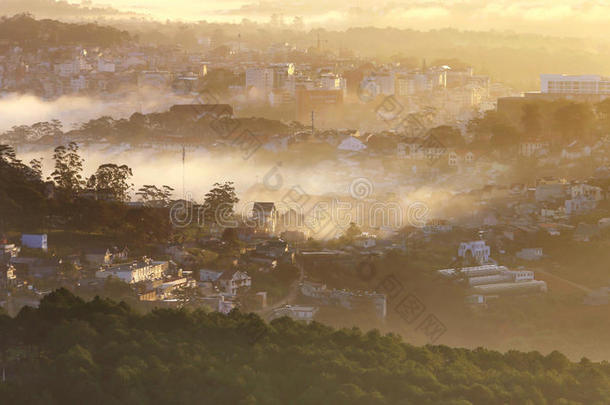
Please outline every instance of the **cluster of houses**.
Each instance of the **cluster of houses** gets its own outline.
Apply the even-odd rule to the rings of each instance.
[[[195,299],[217,311],[227,313],[239,305],[237,299],[239,295],[249,290],[252,284],[252,278],[245,272],[233,267],[227,270],[220,270],[202,269],[198,271],[198,277],[191,271],[184,271],[173,261],[156,261],[145,257],[141,259],[114,265],[104,265],[94,274],[97,279],[115,278],[133,286],[141,301],[153,301],[157,303],[174,304],[184,304],[186,300]],[[196,292],[185,298],[185,290]],[[265,304],[266,296],[261,305]]]
[[[569,181],[563,178],[549,177],[539,178],[529,186],[525,184],[497,185],[490,184],[479,188],[445,194],[445,198],[435,199],[434,215],[427,218],[422,230],[426,235],[449,234],[457,227],[469,229],[484,229],[488,241],[501,254],[524,260],[538,260],[544,256],[542,249],[534,244],[538,234],[542,233],[552,236],[567,236],[576,242],[589,242],[602,237],[610,222],[606,207],[610,198],[610,176],[600,171],[598,175],[585,180],[577,180]],[[455,206],[465,207],[461,213],[456,213]]]
[[[237,234],[247,245],[237,254],[231,256],[229,261],[220,268],[198,268],[192,277],[197,286],[198,300],[219,311],[225,313],[240,305],[239,298],[249,292],[256,297],[256,309],[262,309],[266,307],[267,295],[265,291],[252,292],[252,278],[248,272],[254,271],[268,273],[276,270],[278,263],[292,263],[294,252],[288,248],[287,242],[260,231],[256,233],[237,232]],[[166,252],[179,264],[190,267],[197,266],[196,261],[189,248],[174,245],[166,247]],[[227,243],[213,236],[201,239],[197,246],[211,252],[222,254],[226,251]],[[265,221],[263,227],[267,226]]]
[[[206,63],[203,55],[186,55],[176,48],[165,49],[161,52],[153,48],[139,46],[138,44],[125,44],[111,48],[85,47],[78,45],[66,45],[45,49],[36,49],[32,52],[19,46],[0,43],[0,49],[5,49],[0,58],[0,88],[6,91],[14,91],[27,90],[49,99],[68,94],[93,94],[101,96],[120,93],[133,87],[155,87],[180,93],[191,91],[202,76]]]
[[[180,269],[177,269],[174,263],[167,261],[154,261],[146,257],[134,259],[130,257],[129,249],[125,247],[95,248],[84,249],[79,253],[58,257],[49,251],[47,234],[22,234],[20,245],[8,242],[6,238],[0,239],[0,292],[28,292],[45,293],[38,288],[40,282],[53,280],[66,282],[74,287],[94,288],[104,279],[113,278],[133,286],[141,284],[143,292],[140,299],[147,300],[167,299],[176,289],[192,286],[192,282],[181,275]],[[66,268],[72,268],[77,273],[66,275]]]
[[[177,96],[188,96],[200,89],[210,71],[216,69],[224,69],[243,81],[229,85],[230,98],[237,103],[255,103],[275,108],[293,107],[297,120],[308,121],[311,109],[318,111],[321,123],[331,118],[323,116],[330,106],[341,109],[349,91],[365,101],[381,96],[400,98],[411,110],[419,110],[422,98],[444,112],[444,119],[461,120],[471,116],[474,110],[492,108],[493,97],[513,94],[511,90],[499,84],[491,85],[489,77],[474,74],[473,68],[453,69],[448,66],[438,66],[407,69],[399,64],[374,65],[358,58],[338,58],[333,52],[313,52],[309,49],[283,43],[275,44],[267,49],[255,49],[241,41],[238,45],[229,40],[221,44],[203,36],[197,49],[186,50],[178,46],[153,46],[129,42],[107,48],[77,45],[62,45],[31,50],[16,43],[0,42],[0,91],[29,91],[50,100],[67,94],[94,94],[100,96],[117,95],[132,88],[151,88]],[[220,56],[214,51],[221,45],[232,51]],[[278,49],[286,55],[285,62],[276,64]]]
[[[571,215],[584,213],[594,210],[600,202],[607,198],[607,191],[601,187],[577,181],[571,183],[561,178],[543,178],[537,180],[535,195],[536,201],[545,204],[540,215],[546,218],[556,219],[565,218]]]
[[[24,287],[23,292],[36,291],[39,285],[48,285],[47,281],[66,283],[72,287],[95,290],[104,288],[108,280],[116,280],[131,286],[134,293],[141,301],[180,305],[188,301],[196,300],[216,310],[226,313],[240,305],[239,297],[250,291],[253,281],[247,271],[271,272],[275,270],[279,263],[294,263],[294,252],[284,240],[272,236],[275,217],[273,203],[258,203],[259,227],[252,233],[237,233],[248,245],[231,261],[217,269],[196,267],[197,261],[189,251],[194,250],[175,245],[160,247],[156,253],[170,260],[155,260],[151,258],[133,256],[127,247],[95,247],[75,250],[74,254],[58,257],[49,248],[46,234],[23,234],[20,244],[10,243],[5,239],[0,240],[0,292],[9,292],[13,288]],[[215,237],[206,237],[195,244],[194,251],[223,252],[227,243]],[[267,299],[266,292],[260,290],[256,295],[259,308],[265,308]],[[183,266],[194,270],[182,271]]]
[[[212,268],[194,267],[198,259],[189,249],[224,252],[228,242],[224,240],[223,229],[211,227],[211,234],[201,238],[192,246],[161,246],[156,253],[172,259],[156,260],[132,256],[128,248],[114,246],[85,249],[77,253],[60,258],[49,253],[47,235],[23,234],[20,244],[0,240],[0,288],[5,290],[26,285],[37,279],[64,277],[65,263],[88,271],[91,276],[88,280],[81,271],[78,277],[80,285],[98,285],[108,278],[118,279],[134,286],[142,301],[183,302],[185,290],[198,290],[197,298],[219,311],[227,312],[240,304],[240,296],[246,292],[252,293],[252,272],[273,272],[282,264],[299,265],[305,274],[311,273],[321,266],[340,266],[354,268],[371,255],[379,256],[397,248],[409,253],[409,243],[426,243],[436,238],[450,238],[455,228],[459,231],[476,229],[485,234],[485,239],[461,243],[457,249],[461,266],[439,271],[444,277],[458,280],[468,286],[471,300],[481,303],[493,296],[546,290],[546,283],[534,279],[534,273],[518,266],[545,258],[545,251],[536,243],[542,231],[552,236],[568,234],[576,241],[587,242],[599,237],[610,227],[610,218],[600,215],[609,197],[608,176],[601,175],[584,181],[568,181],[564,179],[547,177],[538,179],[532,188],[519,183],[510,186],[490,185],[477,189],[443,195],[436,199],[435,214],[442,216],[444,211],[460,205],[471,212],[441,219],[425,218],[420,226],[390,229],[363,227],[364,231],[350,239],[349,243],[337,244],[331,249],[304,249],[309,234],[305,221],[286,221],[288,213],[279,211],[273,201],[254,202],[250,223],[244,223],[234,229],[233,235],[242,242],[241,252]],[[299,288],[302,304],[315,309],[301,311],[299,317],[308,312],[312,317],[320,306],[335,306],[353,310],[369,307],[380,318],[385,317],[385,295],[374,292],[333,289],[304,280]],[[589,213],[594,214],[595,222],[587,223],[573,219]],[[506,266],[498,265],[490,256],[492,246],[497,256]],[[266,293],[258,290],[261,307],[266,304]],[[283,312],[298,311],[294,305],[292,309],[282,308]],[[186,267],[194,271],[181,271]]]
[[[21,246],[14,243],[9,243],[4,236],[0,241],[0,264],[3,274],[1,275],[2,281],[0,284],[5,288],[18,286],[20,283],[16,276],[18,270],[26,270],[31,277],[38,278],[46,277],[54,273],[62,260],[50,257],[44,254],[48,249],[47,238],[47,234],[22,234],[21,239]]]
[[[140,301],[153,301],[170,305],[183,303],[185,290],[195,290],[201,293],[202,302],[221,312],[227,313],[238,305],[236,297],[251,287],[251,279],[246,272],[233,269],[222,271],[202,269],[199,273],[198,279],[194,278],[191,271],[184,271],[172,260],[154,260],[147,257],[137,258],[131,257],[127,248],[98,248],[86,249],[79,255],[72,255],[61,259],[46,253],[48,249],[46,235],[33,235],[23,234],[20,247],[4,239],[0,240],[0,292],[9,291],[22,287],[26,290],[36,290],[37,280],[57,279],[61,272],[60,266],[67,261],[75,265],[79,272],[76,287],[97,289],[103,286],[106,280],[111,279],[118,280],[131,286]],[[40,253],[25,257],[19,254],[24,251],[32,252],[37,249]],[[263,292],[262,304],[266,305],[266,296]]]

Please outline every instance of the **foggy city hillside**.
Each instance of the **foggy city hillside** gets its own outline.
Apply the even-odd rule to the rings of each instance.
[[[606,18],[610,11],[604,2],[572,1],[337,1],[327,2],[143,0],[5,0],[0,2],[0,403],[101,404],[454,404],[608,404],[610,399],[610,60]]]

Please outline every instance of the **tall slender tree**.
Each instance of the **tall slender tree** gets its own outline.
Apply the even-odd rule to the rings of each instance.
[[[234,213],[233,206],[240,201],[236,194],[233,182],[227,182],[223,183],[214,183],[213,188],[205,195],[204,206],[204,220],[209,223],[218,223],[218,219],[227,219],[233,216]]]
[[[59,189],[64,192],[67,196],[71,198],[77,195],[84,185],[84,181],[81,174],[83,169],[83,163],[84,161],[78,152],[79,148],[75,142],[71,142],[66,146],[59,146],[55,148],[53,158],[55,162],[55,169],[51,175]]]
[[[130,200],[129,191],[134,184],[127,183],[132,176],[132,170],[127,165],[103,164],[97,170],[87,181],[87,188],[99,193],[105,193],[113,200],[122,202]]]

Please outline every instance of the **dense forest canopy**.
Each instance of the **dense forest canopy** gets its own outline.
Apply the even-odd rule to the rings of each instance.
[[[5,14],[10,15],[25,12],[31,12],[39,18],[49,18],[74,19],[116,17],[120,16],[125,17],[133,16],[133,13],[122,12],[109,6],[103,5],[93,5],[91,1],[84,0],[78,4],[66,1],[46,0],[3,0],[0,4],[0,14]]]
[[[90,23],[85,24],[67,23],[47,19],[37,20],[28,14],[20,14],[10,17],[0,17],[0,39],[26,47],[38,48],[44,46],[62,46],[78,44],[82,45],[108,47],[120,44],[130,39],[129,33],[107,26]]]
[[[504,354],[483,349],[470,350],[436,346],[417,347],[404,343],[395,335],[382,335],[376,330],[363,332],[356,328],[336,330],[318,323],[302,324],[283,317],[267,324],[256,315],[233,311],[227,315],[197,311],[158,309],[145,315],[137,314],[125,304],[98,298],[86,303],[63,288],[43,298],[38,309],[24,308],[17,317],[0,316],[0,349],[8,380],[0,386],[0,399],[5,403],[44,403],[51,404],[78,403],[198,403],[233,404],[505,404],[607,404],[610,400],[610,365],[584,359],[575,364],[556,351],[546,356],[536,352],[524,353],[513,351]]]

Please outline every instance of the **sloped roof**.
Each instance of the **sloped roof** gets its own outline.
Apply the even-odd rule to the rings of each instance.
[[[247,276],[247,273],[241,272],[239,270],[235,269],[231,269],[225,271],[220,275],[219,280],[229,280],[233,279],[236,274],[239,273],[243,274]]]
[[[256,211],[270,212],[275,208],[275,204],[272,202],[255,202],[254,205],[253,209]]]

